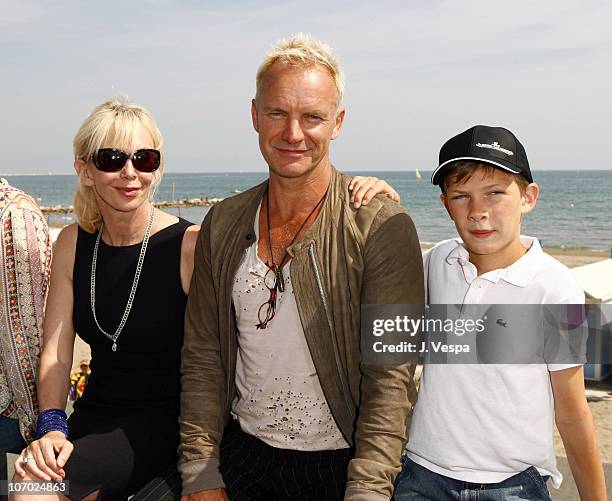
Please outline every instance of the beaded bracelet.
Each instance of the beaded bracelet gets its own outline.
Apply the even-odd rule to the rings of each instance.
[[[68,439],[68,433],[67,416],[64,410],[58,409],[48,409],[41,412],[38,417],[35,439],[39,439],[47,433],[53,431],[61,431]]]

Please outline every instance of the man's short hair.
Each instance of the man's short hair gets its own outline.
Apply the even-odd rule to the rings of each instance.
[[[445,174],[440,184],[440,187],[443,194],[446,194],[448,187],[451,183],[462,184],[468,181],[474,174],[478,170],[482,169],[484,176],[490,176],[497,170],[505,173],[513,177],[519,188],[521,194],[523,194],[530,182],[521,174],[514,174],[498,168],[490,164],[472,161],[461,161],[454,164]]]
[[[337,103],[339,107],[343,99],[344,87],[344,74],[338,59],[329,45],[315,39],[309,35],[299,33],[288,39],[280,39],[265,57],[258,69],[256,79],[256,99],[260,94],[265,76],[272,66],[277,62],[285,65],[308,68],[314,66],[321,66],[327,71],[334,81],[337,94]]]

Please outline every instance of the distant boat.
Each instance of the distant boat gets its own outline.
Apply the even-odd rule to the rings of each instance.
[[[238,188],[234,188],[234,189],[230,191],[233,193],[237,193],[235,194],[241,193],[241,190]]]
[[[415,176],[417,180],[420,180],[422,177],[418,169],[415,169]]]

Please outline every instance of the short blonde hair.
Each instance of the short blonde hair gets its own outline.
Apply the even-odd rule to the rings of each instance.
[[[81,160],[90,163],[93,154],[111,137],[117,145],[130,145],[136,131],[140,126],[150,133],[155,148],[161,151],[163,140],[161,133],[150,113],[145,109],[124,99],[113,99],[96,106],[82,124],[74,138],[73,145],[75,160]],[[92,233],[101,228],[102,220],[97,204],[93,188],[86,186],[79,177],[74,202],[74,210],[78,224],[85,230]],[[160,167],[155,173],[155,179],[151,186],[150,195],[152,197],[161,180],[163,169],[163,153]]]
[[[300,67],[308,67],[319,65],[323,67],[333,79],[336,89],[338,107],[342,102],[345,83],[345,77],[339,61],[330,46],[313,38],[300,32],[289,39],[280,39],[265,57],[258,69],[256,77],[256,99],[260,94],[265,76],[272,66],[278,62],[286,65]]]

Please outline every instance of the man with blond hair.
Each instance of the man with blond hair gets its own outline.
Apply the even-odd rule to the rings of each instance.
[[[257,74],[257,91],[252,103],[252,119],[269,172],[269,180],[212,208],[204,220],[196,252],[194,274],[187,307],[182,369],[180,472],[183,479],[183,500],[389,500],[416,392],[412,380],[414,364],[367,364],[360,357],[361,304],[423,304],[422,256],[413,223],[403,207],[381,196],[357,210],[351,203],[350,178],[333,169],[329,156],[329,143],[339,135],[346,112],[342,106],[344,79],[339,63],[328,46],[301,34],[289,40],[279,42],[263,61]]]

